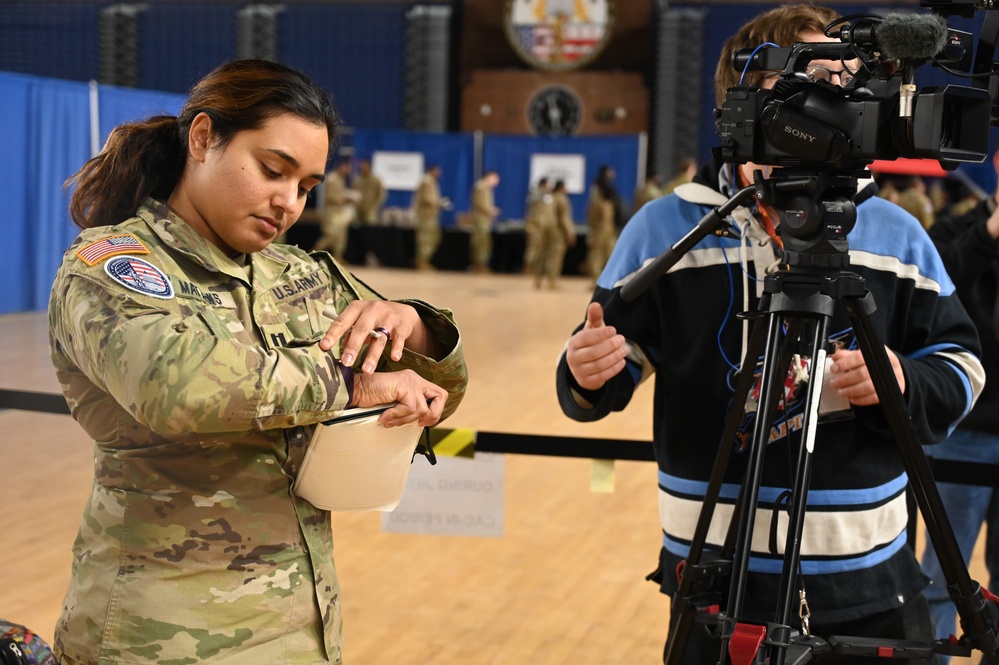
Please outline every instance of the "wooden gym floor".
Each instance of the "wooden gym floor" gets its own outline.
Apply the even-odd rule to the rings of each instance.
[[[505,455],[505,534],[500,538],[382,533],[380,513],[343,513],[333,515],[337,567],[341,579],[345,615],[344,654],[347,665],[561,665],[660,664],[668,617],[668,599],[643,577],[655,568],[661,537],[657,514],[657,475],[652,462],[616,462],[614,493],[590,492],[591,460],[527,455]],[[453,310],[464,340],[471,381],[464,403],[443,427],[571,437],[648,440],[652,432],[651,385],[640,388],[628,410],[592,424],[575,423],[560,413],[554,393],[554,365],[567,336],[583,316],[591,289],[584,277],[563,277],[558,290],[536,290],[527,276],[355,268],[357,276],[389,298],[417,297]],[[69,574],[72,544],[92,477],[91,443],[69,416],[10,410],[0,412],[0,447],[4,460],[0,499],[0,617],[30,627],[50,642]],[[0,388],[58,392],[48,356],[45,313],[0,315]],[[970,571],[975,579],[986,580],[981,542]]]

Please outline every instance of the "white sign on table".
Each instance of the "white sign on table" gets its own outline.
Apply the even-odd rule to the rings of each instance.
[[[424,154],[419,152],[407,152],[375,151],[372,156],[371,164],[373,173],[381,179],[385,188],[389,190],[416,191],[424,175]]]
[[[535,185],[543,177],[547,177],[549,187],[553,187],[560,179],[565,182],[567,194],[578,194],[586,192],[585,167],[585,156],[581,154],[560,154],[536,153],[531,155],[530,174],[530,185]]]

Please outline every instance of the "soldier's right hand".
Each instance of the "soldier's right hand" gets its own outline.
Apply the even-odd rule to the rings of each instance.
[[[348,406],[363,407],[375,406],[394,402],[395,406],[387,410],[380,416],[379,421],[384,427],[393,427],[415,422],[424,427],[433,426],[440,420],[444,406],[448,396],[445,390],[421,377],[411,369],[393,372],[376,372],[372,374],[354,373],[353,402]]]
[[[592,301],[587,310],[587,318],[583,328],[573,335],[569,340],[566,353],[566,360],[570,371],[579,386],[586,390],[597,390],[624,369],[628,349],[623,336],[616,333],[616,329],[605,324],[601,304]]]

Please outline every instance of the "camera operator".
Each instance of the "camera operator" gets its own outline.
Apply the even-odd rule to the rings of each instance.
[[[571,336],[557,368],[557,390],[563,412],[577,421],[593,421],[625,408],[638,384],[655,373],[654,445],[659,468],[659,510],[664,536],[658,570],[651,576],[667,595],[677,590],[677,567],[686,557],[732,397],[748,336],[748,325],[736,313],[758,309],[765,276],[780,266],[780,236],[775,233],[776,215],[759,208],[738,208],[728,220],[738,237],[708,236],[631,303],[621,300],[618,289],[648,261],[668,249],[711,210],[753,179],[754,164],[735,166],[715,160],[701,168],[693,182],[645,206],[625,228],[598,282],[583,323]],[[797,587],[804,595],[800,613],[810,613],[811,634],[932,640],[924,588],[927,582],[906,539],[905,474],[847,315],[838,310],[830,321],[831,341],[837,347],[825,391],[849,401],[849,417],[822,422],[817,431]],[[851,271],[862,275],[878,306],[871,323],[885,345],[911,419],[922,441],[939,441],[971,407],[983,381],[977,336],[927,235],[916,220],[896,206],[874,196],[858,206],[858,221],[850,237]],[[755,530],[742,620],[773,621],[782,557],[768,546],[768,537],[783,546],[787,519],[778,522],[782,493],[790,490],[801,425],[805,387],[790,371],[770,437]],[[719,105],[739,77],[730,64],[733,51],[770,42],[786,47],[797,41],[830,41],[821,30],[838,15],[828,9],[807,5],[783,5],[754,18],[725,43],[715,76]],[[729,467],[708,540],[711,547],[722,543],[746,461],[737,451]],[[683,663],[712,665],[719,660],[719,642],[696,628],[685,645]],[[808,64],[808,76],[843,86],[850,74],[840,61],[816,60]],[[769,88],[775,79],[765,72],[751,72],[743,83]],[[740,432],[751,435],[755,409],[748,408]],[[818,662],[858,662],[857,657],[822,656]],[[755,370],[759,359],[751,358],[745,371]]]
[[[988,376],[999,377],[999,340],[996,329],[999,303],[999,190],[964,215],[939,219],[928,231],[956,287],[958,296],[977,327],[982,345],[982,360]],[[986,527],[985,563],[989,574],[989,588],[993,591],[999,590],[999,494],[994,487],[941,482],[938,489],[966,565],[970,559],[983,523]],[[999,382],[989,382],[968,416],[946,440],[927,451],[935,458],[960,461],[969,464],[999,464]],[[933,545],[929,542],[922,561],[924,571],[933,582],[926,592],[937,636],[946,637],[955,631],[956,607],[947,592],[945,579]],[[991,159],[999,174],[999,151]]]

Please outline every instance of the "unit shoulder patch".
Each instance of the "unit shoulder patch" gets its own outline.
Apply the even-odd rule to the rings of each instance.
[[[88,266],[92,266],[109,257],[124,254],[149,254],[148,250],[137,237],[131,234],[124,234],[120,235],[109,236],[90,243],[77,250],[76,256],[85,262]]]
[[[104,268],[107,275],[120,284],[133,291],[161,299],[171,299],[175,296],[173,288],[169,279],[161,270],[147,261],[133,256],[116,256],[105,263]]]

